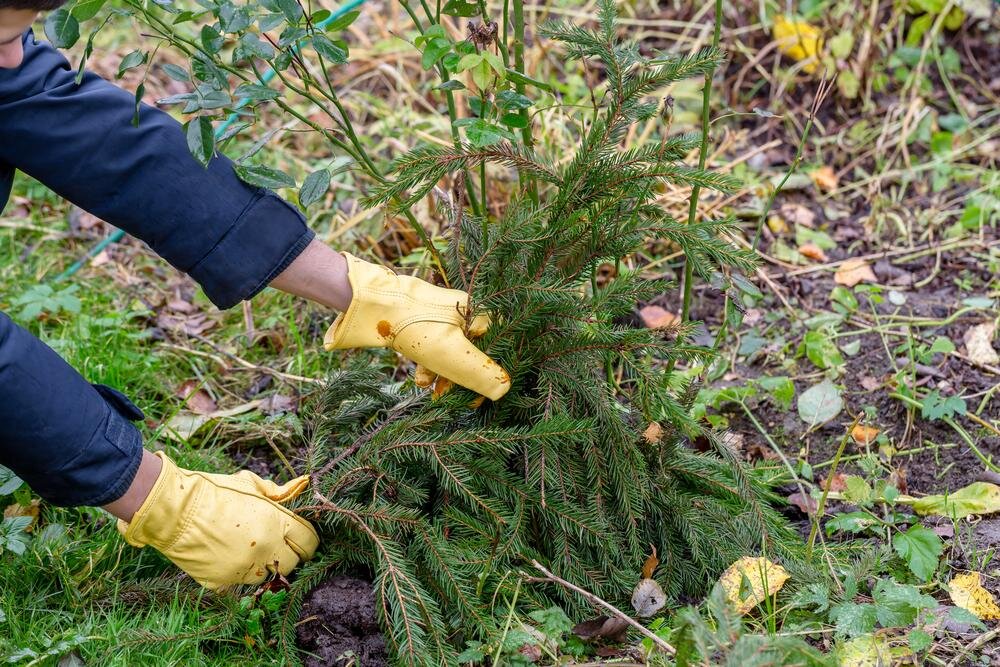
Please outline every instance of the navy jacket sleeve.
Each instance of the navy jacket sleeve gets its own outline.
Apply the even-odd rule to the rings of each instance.
[[[24,61],[18,69],[0,69],[0,192],[6,196],[12,168],[20,169],[87,211],[145,241],[158,254],[199,282],[211,300],[221,308],[228,308],[256,294],[291,263],[313,237],[300,214],[275,194],[240,182],[227,158],[215,157],[206,170],[189,154],[181,125],[164,112],[142,104],[138,127],[133,126],[134,96],[88,72],[77,86],[74,71],[60,53],[28,32],[24,37]]]

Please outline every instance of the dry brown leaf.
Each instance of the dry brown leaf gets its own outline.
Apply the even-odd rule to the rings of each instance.
[[[866,375],[861,378],[860,382],[863,388],[869,391],[874,391],[878,389],[883,385],[880,379],[869,375]]]
[[[761,557],[744,557],[733,563],[720,577],[719,583],[726,592],[727,597],[739,614],[746,614],[766,598],[778,592],[789,578],[787,571],[781,566]]]
[[[809,495],[801,492],[796,492],[789,495],[787,499],[788,501],[798,507],[804,514],[811,515],[818,509],[817,501]]]
[[[804,205],[795,203],[788,203],[781,206],[780,210],[780,214],[783,219],[797,226],[800,225],[809,228],[815,227],[816,214],[810,209]]]
[[[644,326],[651,329],[665,328],[679,323],[680,318],[676,315],[659,306],[649,305],[640,309],[639,314]]]
[[[829,260],[822,248],[812,243],[806,243],[799,246],[798,249],[799,253],[804,256],[815,261],[825,262]]]
[[[650,444],[655,444],[659,442],[662,437],[663,431],[661,425],[657,422],[651,422],[645,430],[643,434],[644,439]]]
[[[984,621],[1000,620],[1000,608],[992,594],[981,585],[981,576],[979,572],[968,572],[970,573],[955,575],[950,581],[948,587],[950,596],[955,605],[965,609]]]
[[[31,532],[38,519],[40,510],[40,502],[37,498],[31,500],[28,505],[24,505],[17,503],[12,504],[5,508],[3,514],[3,518],[23,517],[31,517],[31,523],[23,529],[27,532]]]
[[[865,260],[857,259],[851,259],[844,262],[836,272],[833,278],[837,284],[852,287],[862,282],[875,282],[877,279],[871,267]]]
[[[823,166],[809,173],[810,178],[818,189],[825,192],[830,192],[836,189],[838,185],[838,179],[831,166]]]
[[[573,634],[582,639],[605,639],[614,643],[620,643],[624,641],[629,625],[626,621],[616,617],[598,616],[597,618],[577,624],[572,630]]]
[[[177,396],[185,400],[185,407],[193,413],[201,415],[207,415],[215,412],[218,408],[217,404],[205,390],[201,388],[201,382],[194,380],[187,380],[181,384],[176,393]]]
[[[648,556],[644,563],[641,572],[642,579],[650,579],[659,563],[656,548],[651,545],[652,552],[650,556]]]
[[[269,416],[284,413],[293,413],[297,412],[298,406],[298,397],[281,395],[282,394],[275,394],[264,398],[259,407],[260,411]]]
[[[851,437],[858,445],[870,445],[875,441],[880,432],[878,428],[871,426],[861,424],[857,424],[851,431]]]
[[[996,331],[996,325],[992,321],[971,327],[966,333],[964,339],[968,357],[977,363],[987,365],[995,365],[1000,363],[1000,357],[993,345],[993,341]]]
[[[831,477],[820,479],[820,485],[822,489],[834,492],[841,492],[846,490],[846,475],[842,472],[838,472]]]
[[[666,596],[662,589],[656,581],[648,578],[643,578],[636,586],[633,591],[631,602],[638,616],[643,617],[648,617],[654,614],[666,604]]]

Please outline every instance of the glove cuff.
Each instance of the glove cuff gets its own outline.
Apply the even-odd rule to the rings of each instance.
[[[197,498],[189,499],[190,494],[198,492],[198,485],[194,484],[194,480],[185,480],[181,470],[164,452],[154,452],[162,461],[161,471],[149,494],[134,515],[130,523],[119,519],[117,526],[119,532],[130,545],[140,548],[149,545],[161,551],[168,549],[175,543],[182,533],[187,523],[187,518],[198,505]]]

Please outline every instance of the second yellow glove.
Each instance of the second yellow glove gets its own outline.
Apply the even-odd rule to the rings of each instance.
[[[337,318],[325,336],[324,347],[328,350],[362,347],[390,347],[433,373],[494,400],[500,399],[510,389],[510,377],[502,368],[474,345],[465,335],[469,295],[462,291],[442,288],[413,277],[398,275],[386,268],[365,262],[347,253],[343,253],[348,263],[348,275],[353,291],[353,299],[348,310]],[[488,318],[480,314],[469,323],[470,331],[484,332],[488,326]]]
[[[183,470],[162,452],[156,452],[162,461],[162,469],[149,495],[129,523],[119,520],[118,529],[130,544],[137,547],[152,546],[205,587],[217,589],[231,585],[260,583],[272,572],[287,574],[301,561],[311,559],[320,539],[311,524],[280,504],[298,496],[308,486],[309,476],[300,477],[281,486],[247,471],[226,475]]]

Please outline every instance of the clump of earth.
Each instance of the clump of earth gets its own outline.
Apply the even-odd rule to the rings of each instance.
[[[298,644],[304,653],[303,660],[306,667],[382,667],[390,664],[384,638],[376,617],[374,591],[371,583],[362,579],[339,575],[321,583],[306,596],[296,632]]]

